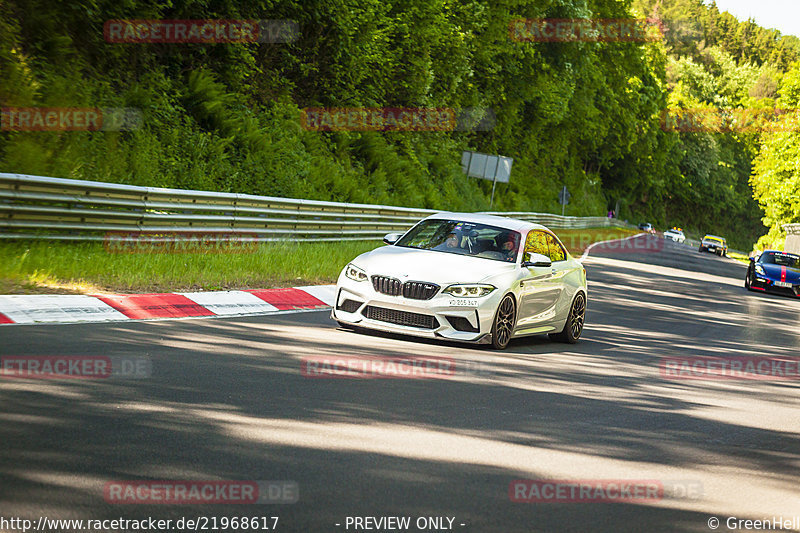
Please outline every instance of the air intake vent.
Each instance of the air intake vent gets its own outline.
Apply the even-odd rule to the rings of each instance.
[[[463,332],[471,332],[475,333],[479,332],[479,329],[472,326],[468,319],[464,317],[450,316],[445,316],[445,317],[455,330]]]
[[[435,329],[440,325],[434,316],[379,307],[372,306],[368,306],[361,312],[365,317],[373,320],[395,324],[399,325],[415,327],[423,329]]]
[[[346,299],[340,303],[336,308],[345,312],[352,313],[357,311],[364,302],[361,302],[349,299]]]

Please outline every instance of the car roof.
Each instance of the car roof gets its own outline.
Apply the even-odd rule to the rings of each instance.
[[[759,253],[762,255],[765,253],[775,253],[785,255],[790,255],[796,257],[800,257],[800,254],[789,252],[777,250],[765,250]]]
[[[712,238],[720,240],[726,240],[722,237],[717,236],[715,235],[707,234],[702,238],[704,239],[708,238]]]
[[[517,219],[480,213],[441,212],[429,216],[425,219],[443,219],[456,220],[465,222],[483,224],[521,232],[528,231],[532,229],[550,230],[546,227],[542,225]]]

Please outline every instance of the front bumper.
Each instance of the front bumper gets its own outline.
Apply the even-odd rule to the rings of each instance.
[[[782,287],[776,286],[776,281],[756,274],[751,283],[751,288],[765,292],[795,297],[800,297],[800,283],[791,285],[793,287]]]
[[[724,248],[712,246],[705,246],[701,245],[699,248],[700,252],[707,251],[711,253],[718,254],[722,253],[722,255],[725,255],[727,250]]]
[[[456,298],[439,292],[429,300],[406,299],[403,295],[393,296],[375,291],[369,281],[357,282],[342,275],[337,284],[336,299],[331,314],[332,318],[342,323],[376,330],[429,338],[440,338],[455,341],[478,343],[491,343],[491,329],[497,307],[505,293],[498,289],[481,298]]]

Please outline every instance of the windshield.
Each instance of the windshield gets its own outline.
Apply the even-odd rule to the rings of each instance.
[[[521,239],[521,234],[515,231],[481,224],[452,220],[424,220],[413,228],[396,243],[397,246],[430,250],[448,253],[473,256],[488,259],[509,262],[515,262]]]
[[[706,237],[702,240],[705,242],[709,242],[713,244],[724,244],[724,240],[714,237]]]
[[[763,254],[760,260],[761,263],[770,264],[775,264],[792,268],[800,268],[800,257],[791,254],[770,252]]]

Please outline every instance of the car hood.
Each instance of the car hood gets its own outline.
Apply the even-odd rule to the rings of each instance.
[[[787,267],[771,263],[759,263],[763,268],[767,276],[771,279],[780,281],[783,276],[782,272],[784,268],[786,277],[785,281],[795,283],[800,283],[800,269]]]
[[[366,271],[368,275],[383,275],[393,277],[403,281],[423,281],[445,286],[452,283],[472,283],[481,282],[495,275],[514,272],[516,264],[443,252],[393,246],[385,246],[361,255],[352,261],[354,265]]]

